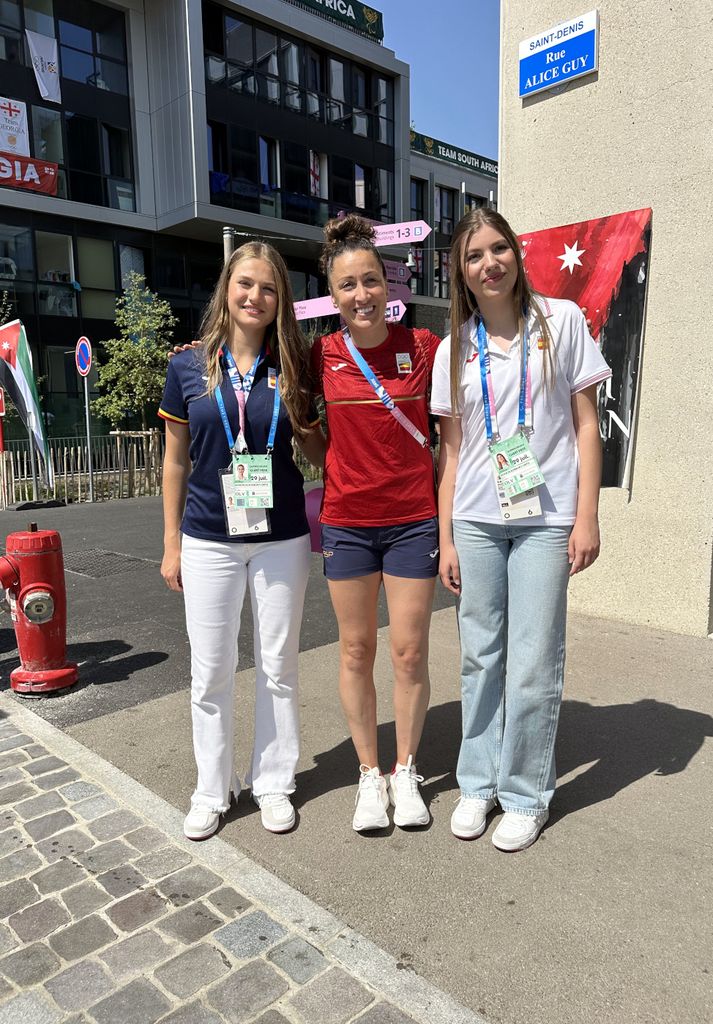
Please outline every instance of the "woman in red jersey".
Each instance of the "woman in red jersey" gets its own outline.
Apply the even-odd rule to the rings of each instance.
[[[360,765],[360,779],[352,828],[362,831],[387,827],[389,802],[394,805],[394,823],[401,827],[428,825],[430,816],[419,792],[415,761],[429,699],[428,638],[435,579],[438,571],[438,534],[432,457],[428,440],[428,397],[432,365],[439,339],[428,330],[415,330],[384,322],[388,295],[384,264],[375,246],[371,224],[355,214],[327,223],[321,264],[344,325],[340,332],[317,339],[312,350],[312,369],[325,400],[328,434],[323,503],[321,515],[324,567],[340,632],[340,695]],[[373,675],[377,641],[377,600],[383,582],[388,606],[394,685],[397,763],[386,779],[381,773],[378,760],[376,698]]]

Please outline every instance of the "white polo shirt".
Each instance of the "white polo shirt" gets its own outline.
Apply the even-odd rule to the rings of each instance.
[[[545,313],[553,343],[554,383],[546,385],[543,376],[543,357],[547,354],[538,348],[539,333],[533,313],[529,316],[529,357],[531,361],[533,432],[529,437],[531,447],[538,459],[545,481],[538,489],[542,510],[542,516],[527,519],[528,525],[572,525],[576,516],[579,462],[572,412],[572,395],[610,377],[611,371],[587,329],[585,317],[575,303],[565,300],[540,298],[540,305]],[[477,342],[472,318],[462,329],[461,342],[462,371],[459,398],[462,438],[457,470],[453,512],[453,519],[502,524],[487,442]],[[517,433],[521,366],[519,337],[507,353],[495,345],[489,346],[491,371],[500,435],[504,439]],[[433,371],[431,411],[436,416],[451,416],[450,373],[450,337],[446,337],[438,348]]]

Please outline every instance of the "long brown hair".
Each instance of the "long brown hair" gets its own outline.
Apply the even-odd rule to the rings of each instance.
[[[199,337],[203,344],[201,349],[207,372],[207,392],[212,395],[222,380],[221,349],[230,336],[230,315],[228,307],[228,295],[230,279],[237,265],[242,261],[253,258],[265,261],[273,271],[277,294],[277,315],[266,331],[265,342],[269,346],[280,375],[281,395],[296,434],[303,438],[308,432],[308,410],[312,391],[308,345],[299,328],[294,311],[294,299],[285,262],[277,250],[266,242],[256,240],[247,242],[234,251],[222,270],[201,322]]]
[[[375,237],[374,227],[369,221],[357,214],[349,214],[342,218],[333,218],[326,223],[323,230],[325,240],[320,258],[320,267],[329,282],[334,260],[343,253],[358,250],[362,250],[373,253],[380,267],[385,282],[386,272],[382,257],[374,243]]]
[[[552,337],[542,308],[528,281],[523,264],[519,242],[513,230],[501,214],[488,208],[477,208],[466,214],[456,226],[451,243],[450,368],[451,406],[454,416],[458,411],[458,392],[461,379],[462,367],[461,330],[472,315],[480,316],[476,299],[466,282],[464,272],[464,259],[466,247],[472,234],[487,225],[500,233],[515,254],[517,263],[517,278],[512,294],[513,308],[517,319],[520,338],[525,339],[525,318],[530,312],[534,313],[546,355],[543,363],[545,383],[548,387],[552,385],[555,373]]]

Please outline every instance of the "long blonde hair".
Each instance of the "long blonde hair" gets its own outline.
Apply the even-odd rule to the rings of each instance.
[[[465,281],[464,270],[464,259],[466,247],[472,234],[486,225],[499,232],[515,254],[517,263],[517,279],[512,293],[513,308],[517,319],[520,338],[525,338],[525,318],[530,312],[534,313],[545,353],[543,364],[545,385],[550,388],[554,380],[555,368],[552,337],[542,308],[528,281],[522,259],[519,242],[513,230],[501,214],[487,208],[476,208],[465,215],[455,228],[451,243],[450,370],[451,407],[454,415],[458,413],[458,395],[462,373],[461,342],[461,331],[464,324],[475,314],[477,320],[480,315],[475,297]]]
[[[229,338],[231,322],[228,304],[229,283],[234,270],[240,262],[253,258],[265,261],[273,271],[277,294],[277,316],[266,330],[265,343],[269,346],[280,375],[281,395],[296,434],[303,438],[308,431],[308,412],[312,390],[308,345],[299,328],[294,311],[294,299],[285,262],[277,250],[267,243],[255,240],[247,242],[234,251],[222,270],[201,322],[199,337],[203,344],[201,351],[207,374],[207,392],[212,395],[222,381],[223,373],[220,361],[221,349]]]

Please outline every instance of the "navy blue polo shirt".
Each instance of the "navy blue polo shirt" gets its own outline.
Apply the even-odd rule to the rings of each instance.
[[[195,349],[178,353],[170,360],[159,415],[164,419],[188,424],[190,434],[190,458],[192,464],[181,531],[194,538],[223,542],[254,543],[292,539],[310,532],[306,516],[302,475],[293,460],[292,426],[285,407],[281,401],[272,461],[273,469],[273,507],[270,511],[271,534],[230,537],[226,530],[219,475],[230,465],[230,449],[216,400],[206,394],[206,369],[201,353]],[[268,384],[268,367],[274,367],[274,361],[269,354],[259,365],[246,404],[246,441],[251,454],[265,454],[273,410],[275,391]],[[223,365],[222,395],[233,436],[237,437],[239,426],[239,408],[233,388]],[[310,410],[310,423],[318,420],[316,410]]]

